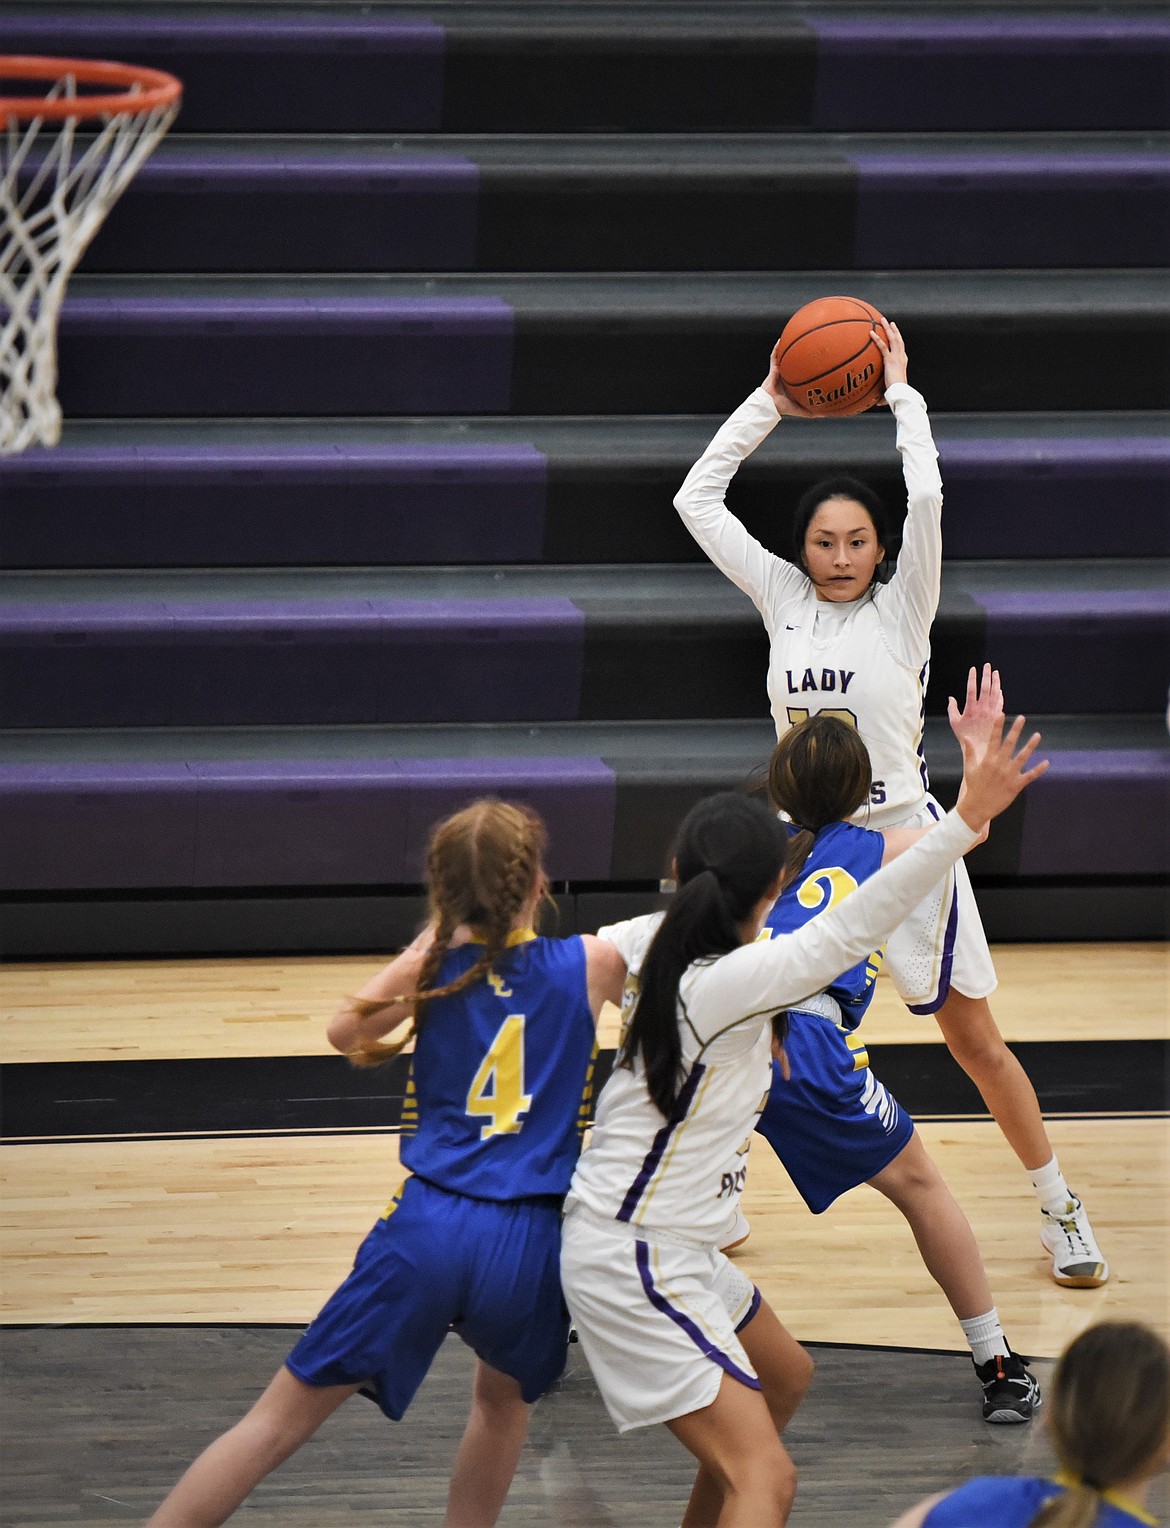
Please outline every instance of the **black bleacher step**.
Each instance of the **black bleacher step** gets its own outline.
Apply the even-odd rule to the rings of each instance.
[[[703,558],[671,505],[680,483],[721,422],[720,416],[528,417],[502,419],[467,417],[444,419],[68,421],[59,447],[0,460],[0,568],[394,564],[429,562],[695,562]],[[973,558],[1170,555],[1170,415],[1088,412],[932,416],[945,487],[944,533],[947,556]],[[792,506],[807,486],[823,476],[849,472],[873,484],[895,525],[901,522],[905,494],[890,416],[879,409],[848,420],[786,421],[740,469],[728,501],[753,534],[782,556],[790,553]]]
[[[1148,127],[1167,125],[1166,36],[1157,7],[1137,5],[1101,7],[1092,0],[1004,6],[972,3],[790,5],[766,0],[675,0],[671,3],[492,4],[477,0],[402,0],[398,3],[271,4],[145,0],[141,3],[14,3],[0,6],[0,30],[10,51],[118,58],[170,68],[185,80],[184,127],[201,131],[546,131],[763,130],[790,127],[877,129]]]
[[[766,714],[767,641],[762,623],[747,597],[710,565],[559,567],[0,574],[0,644],[7,674],[0,678],[0,711],[8,727],[272,725],[343,723],[741,718]],[[929,709],[941,714],[949,694],[961,695],[969,665],[990,661],[1002,670],[1010,705],[1029,712],[1155,713],[1163,703],[1170,614],[1170,563],[1150,560],[1049,563],[951,563],[945,569],[935,627]],[[840,685],[843,705],[852,673],[787,670],[792,707],[806,706],[808,693]]]
[[[911,376],[936,411],[1077,409],[1088,401],[1122,411],[1164,407],[1170,392],[1170,288],[1157,270],[1084,271],[755,273],[332,277],[76,277],[61,314],[59,396],[66,414],[93,417],[298,414],[320,416],[363,414],[721,412],[735,405],[764,374],[772,346],[787,319],[802,303],[834,291],[864,296],[900,324],[910,348]]]
[[[83,269],[96,272],[377,272],[421,270],[509,271],[775,269],[1158,265],[1170,258],[1170,155],[1165,134],[809,135],[345,136],[169,137],[142,168],[86,254]]]

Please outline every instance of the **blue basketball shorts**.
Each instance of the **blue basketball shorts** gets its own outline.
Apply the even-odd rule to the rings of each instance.
[[[868,1180],[890,1164],[905,1147],[913,1132],[913,1121],[870,1071],[864,1047],[855,1032],[849,1035],[823,1016],[791,1011],[785,1048],[792,1076],[788,1082],[775,1061],[768,1103],[755,1129],[767,1139],[812,1213],[822,1213],[842,1194]]]
[[[501,1202],[472,1199],[410,1176],[384,1218],[378,1221],[360,1246],[351,1273],[311,1323],[285,1362],[291,1373],[310,1385],[362,1384],[390,1419],[401,1420],[449,1330],[455,1330],[484,1363],[518,1380],[525,1402],[536,1401],[561,1374],[567,1354],[568,1320],[559,1278],[561,1207],[556,1197]]]

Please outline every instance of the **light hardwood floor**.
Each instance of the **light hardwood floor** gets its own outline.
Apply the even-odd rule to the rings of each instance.
[[[6,1062],[326,1054],[325,1023],[343,994],[354,991],[381,963],[366,957],[277,958],[46,964],[30,963],[0,967],[0,1058]],[[1008,1040],[1162,1039],[1170,1030],[1170,956],[1164,945],[1103,943],[1074,945],[1002,945],[993,950],[1001,984],[991,1003]],[[874,1042],[929,1041],[940,1037],[932,1020],[907,1013],[886,979],[881,980],[865,1029]],[[602,1028],[602,1044],[614,1044],[615,1015]]]
[[[2,1153],[3,1322],[303,1322],[346,1272],[357,1242],[400,1182],[395,1135],[315,1135],[8,1145]],[[1054,1119],[1050,1133],[1071,1181],[1089,1204],[1114,1274],[1102,1291],[1063,1291],[1051,1282],[1038,1244],[1036,1203],[1022,1172],[993,1123],[971,1121],[925,1124],[921,1133],[975,1227],[1010,1338],[1022,1351],[1053,1355],[1075,1331],[1102,1315],[1135,1315],[1170,1329],[1170,1126],[1166,1118]],[[21,1061],[314,1054],[325,1050],[321,1029],[339,994],[353,989],[378,962],[339,958],[14,966],[4,969],[3,1059]],[[880,1196],[862,1187],[819,1218],[806,1212],[766,1145],[756,1142],[744,1206],[754,1228],[741,1262],[797,1335],[808,1340],[960,1349],[957,1326],[921,1264],[903,1220]],[[1009,1039],[1157,1038],[1167,1033],[1165,950],[1153,945],[1002,947],[996,951],[1003,989],[995,1007]],[[866,1032],[891,1043],[938,1038],[933,1023],[906,1015],[884,985]]]

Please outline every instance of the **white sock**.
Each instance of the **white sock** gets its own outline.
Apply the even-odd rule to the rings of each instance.
[[[1042,1208],[1052,1214],[1057,1215],[1066,1213],[1069,1204],[1074,1197],[1065,1180],[1055,1154],[1046,1165],[1031,1172],[1031,1181]]]
[[[975,1363],[980,1366],[997,1355],[1006,1355],[1009,1350],[1007,1341],[996,1308],[994,1307],[984,1315],[961,1320],[960,1324],[969,1343]]]

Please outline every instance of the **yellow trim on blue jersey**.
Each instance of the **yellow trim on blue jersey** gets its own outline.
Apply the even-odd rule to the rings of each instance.
[[[865,1070],[870,1064],[865,1040],[856,1031],[843,1033],[847,1047],[853,1055],[853,1071]]]
[[[412,1175],[408,1174],[403,1180],[380,1219],[384,1220],[389,1218],[399,1206],[406,1184]]]
[[[590,1124],[593,1102],[593,1083],[597,1059],[599,1052],[599,1045],[595,1036],[591,1055],[586,1074],[578,1110],[577,1128],[579,1137],[583,1138]]]
[[[1142,1507],[1116,1490],[1107,1490],[1099,1493],[1105,1502],[1131,1515],[1150,1528],[1158,1528],[1157,1520]],[[1061,1472],[1054,1478],[1054,1483],[1067,1489],[1075,1489],[1084,1483],[1078,1478],[1065,1472]]]
[[[534,929],[530,927],[511,930],[505,942],[505,947],[509,949],[534,940],[539,937]],[[487,940],[486,934],[475,926],[469,926],[470,938],[468,943],[485,944]]]

